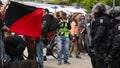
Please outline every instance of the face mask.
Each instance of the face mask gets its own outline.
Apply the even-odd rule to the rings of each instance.
[[[94,13],[95,18],[97,18],[101,16],[101,13]]]

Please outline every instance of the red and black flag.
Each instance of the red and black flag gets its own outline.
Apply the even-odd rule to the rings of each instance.
[[[6,13],[5,20],[6,25],[10,28],[10,32],[14,32],[18,34],[27,35],[25,36],[40,37],[41,35],[41,30],[42,22],[43,10],[42,8],[38,8],[31,6],[25,5],[20,3],[14,2],[12,1],[8,8]]]

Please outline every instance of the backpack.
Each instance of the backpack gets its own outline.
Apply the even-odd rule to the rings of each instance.
[[[48,33],[49,32],[56,30],[58,25],[58,20],[53,17],[53,15],[50,15],[50,21],[48,29]]]
[[[57,25],[58,25],[58,21],[52,16],[54,15],[48,15],[46,19],[47,20],[43,20],[42,27],[42,32],[46,32],[44,33],[48,32],[47,33],[52,31],[55,30]]]

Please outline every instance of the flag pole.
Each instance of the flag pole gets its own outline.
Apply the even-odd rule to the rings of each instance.
[[[115,7],[115,0],[113,0],[113,7]]]
[[[115,0],[113,0],[113,11],[115,7]]]

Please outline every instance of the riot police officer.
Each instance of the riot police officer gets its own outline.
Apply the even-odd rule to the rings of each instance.
[[[111,40],[112,42],[109,47],[110,49],[109,50],[108,57],[109,61],[108,59],[109,63],[108,66],[109,64],[109,68],[120,68],[120,7],[115,7],[110,10],[110,14],[114,17],[114,25],[111,31]]]
[[[106,13],[106,8],[104,4],[101,3],[97,4],[95,7],[94,5],[93,11],[95,19],[94,23],[92,23],[92,27],[93,27],[91,31],[92,33],[91,32],[92,40],[91,42],[93,47],[94,44],[94,49],[95,59],[94,63],[95,62],[94,68],[107,68],[107,66],[105,62],[104,63],[105,58],[105,54],[107,45],[108,34],[110,26],[109,22],[110,24],[110,18]]]

